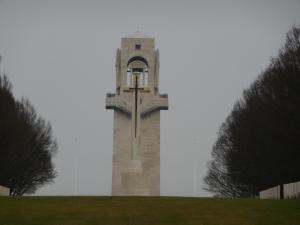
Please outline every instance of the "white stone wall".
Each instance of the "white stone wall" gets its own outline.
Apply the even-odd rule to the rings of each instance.
[[[277,186],[261,191],[259,194],[260,199],[280,199],[280,186]]]
[[[138,193],[145,193],[141,195],[149,195],[160,196],[160,120],[160,111],[152,112],[141,119],[141,126],[140,147],[138,150],[138,157],[140,160],[141,170],[137,172],[135,177],[127,171],[130,169],[131,158],[130,160],[131,150],[131,117],[122,112],[115,110],[114,115],[114,129],[113,158],[112,191],[112,195],[127,195],[132,192],[128,189],[130,184],[130,180],[135,180],[131,182],[136,183],[134,188],[144,189]],[[131,191],[137,193],[137,191]]]
[[[284,186],[284,199],[289,199],[300,198],[300,181],[298,182],[297,182],[286,184]]]
[[[156,196],[160,196],[160,111],[156,111],[149,114],[142,118],[141,123],[141,134],[140,139],[141,147],[139,152],[145,177],[147,177],[148,181],[148,185],[149,195]]]
[[[123,187],[122,182],[122,173],[124,173],[129,166],[131,150],[131,117],[122,112],[118,111],[119,110],[114,110],[114,127],[113,134],[114,138],[113,145],[113,158],[112,181],[112,195],[121,195],[126,192]]]
[[[291,199],[300,198],[300,181],[298,182],[291,183],[287,184],[284,184],[283,187],[284,199]],[[280,186],[277,186],[261,191],[259,194],[260,199],[280,199]]]
[[[9,196],[10,192],[10,189],[3,186],[0,186],[0,196]]]

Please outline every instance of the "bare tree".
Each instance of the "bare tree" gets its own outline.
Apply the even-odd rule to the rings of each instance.
[[[41,186],[52,181],[56,174],[53,167],[52,158],[57,149],[57,143],[53,137],[50,123],[47,123],[42,117],[38,116],[34,108],[28,99],[23,98],[19,101],[15,99],[12,93],[12,86],[7,77],[0,75],[0,185],[9,187],[12,195],[20,195],[33,193]]]

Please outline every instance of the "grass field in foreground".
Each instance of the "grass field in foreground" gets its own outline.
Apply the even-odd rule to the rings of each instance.
[[[269,200],[245,199],[194,198],[166,197],[0,197],[0,225],[7,225],[97,225],[180,225],[280,225],[300,225],[300,200]]]

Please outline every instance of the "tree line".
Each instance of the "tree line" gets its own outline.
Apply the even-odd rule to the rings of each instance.
[[[230,114],[220,128],[217,139],[212,150],[212,159],[208,164],[208,172],[204,179],[205,185],[205,189],[213,193],[218,196],[237,197],[251,197],[259,195],[259,191],[275,186],[300,180],[300,61],[300,27],[293,26],[291,30],[287,33],[285,45],[279,51],[278,56],[272,59],[269,65],[251,85],[248,89],[244,90],[242,98],[235,103]]]

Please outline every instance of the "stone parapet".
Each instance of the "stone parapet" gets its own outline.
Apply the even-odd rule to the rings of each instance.
[[[6,187],[0,185],[0,196],[9,196],[10,193],[10,189]]]

